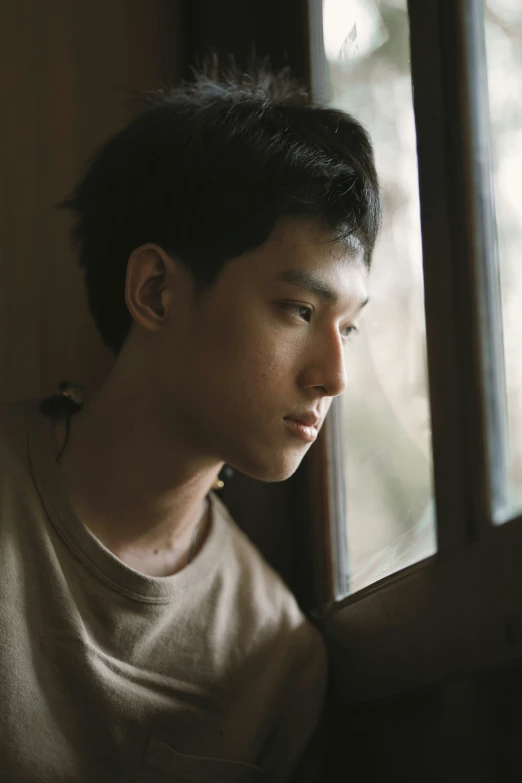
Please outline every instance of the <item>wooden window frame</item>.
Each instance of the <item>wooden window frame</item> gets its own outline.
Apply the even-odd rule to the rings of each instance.
[[[339,401],[335,401],[318,440],[306,460],[315,556],[315,605],[329,648],[337,698],[344,702],[360,702],[430,685],[458,672],[506,663],[522,655],[522,608],[518,599],[522,586],[522,572],[517,555],[522,552],[522,516],[512,518],[507,525],[494,526],[494,518],[505,503],[505,403],[498,279],[494,266],[493,200],[490,187],[487,89],[481,89],[485,80],[484,32],[481,5],[475,0],[409,0],[411,60],[418,158],[433,459],[437,528],[437,554],[383,579],[342,600],[336,600],[342,588],[342,554],[338,531],[345,526],[339,456],[341,454]],[[309,0],[312,90],[318,99],[325,99],[324,47],[322,37],[322,0]]]

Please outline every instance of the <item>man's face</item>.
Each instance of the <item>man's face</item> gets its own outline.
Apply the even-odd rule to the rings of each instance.
[[[280,482],[293,474],[312,443],[315,432],[302,432],[286,419],[317,415],[319,430],[334,397],[343,391],[346,381],[344,348],[350,332],[356,325],[367,296],[366,286],[367,274],[359,255],[339,242],[332,242],[332,233],[313,220],[282,219],[263,246],[227,262],[215,285],[183,309],[181,328],[179,318],[170,323],[162,345],[161,385],[170,408],[176,432],[202,456],[215,458],[256,479]],[[312,278],[321,284],[323,292],[308,289]]]

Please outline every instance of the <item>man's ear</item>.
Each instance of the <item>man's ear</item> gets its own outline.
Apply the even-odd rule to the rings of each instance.
[[[173,283],[178,265],[161,247],[153,243],[148,243],[135,248],[128,259],[125,286],[125,302],[133,321],[142,328],[149,332],[160,332],[164,325],[175,287]]]

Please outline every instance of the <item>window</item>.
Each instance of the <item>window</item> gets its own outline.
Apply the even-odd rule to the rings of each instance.
[[[323,36],[326,59],[325,96],[330,104],[354,115],[367,128],[373,141],[383,198],[384,218],[370,276],[370,303],[362,320],[360,334],[346,345],[348,387],[332,417],[339,417],[344,468],[340,479],[345,485],[339,523],[342,527],[337,545],[337,594],[338,599],[433,554],[436,549],[431,457],[431,434],[427,387],[422,259],[416,149],[409,56],[409,30],[406,3],[399,0],[351,0],[323,0]]]
[[[430,446],[436,514],[432,514],[433,554],[406,568],[397,562],[387,576],[360,589],[345,584],[344,551],[350,566],[350,528],[365,521],[352,517],[349,415],[347,399],[331,410],[318,473],[321,492],[314,531],[324,531],[324,544],[317,534],[314,542],[321,553],[318,596],[327,596],[321,606],[321,621],[331,661],[332,701],[341,765],[347,758],[371,780],[392,778],[440,780],[458,777],[489,780],[521,777],[516,754],[520,700],[515,688],[520,672],[522,613],[519,598],[522,587],[522,530],[520,457],[522,425],[519,382],[518,317],[522,281],[517,262],[521,231],[519,163],[522,96],[520,89],[520,3],[496,0],[408,0],[410,50],[404,37],[398,45],[411,68],[422,245],[422,275],[418,273],[425,328],[432,435]],[[385,62],[386,49],[407,30],[405,3],[371,0],[310,0],[310,6],[324,9],[324,41],[314,40],[311,16],[312,53],[326,52],[322,68],[312,67],[316,94],[336,102],[335,72],[350,68],[343,107],[363,120],[375,138],[378,167],[386,189],[392,186],[381,144],[393,144],[398,113],[390,109],[401,90],[393,86],[393,53]],[[365,90],[348,94],[358,87],[363,66],[376,77],[379,99],[372,112],[384,115],[388,133],[379,135]],[[339,8],[335,45],[329,49],[327,6]],[[371,332],[372,303],[365,314],[368,341],[381,335]],[[351,352],[352,381],[358,356]],[[399,151],[395,154],[401,168],[408,166]],[[385,189],[385,210],[393,208]],[[378,280],[370,279],[370,297]],[[379,273],[378,247],[374,272]],[[384,233],[381,242],[394,244]],[[393,346],[397,362],[402,354]]]
[[[423,265],[410,260],[409,296],[419,290],[417,330],[422,347],[408,356],[423,354],[425,328],[432,435],[422,491],[429,502],[432,475],[436,515],[432,512],[428,529],[432,544],[405,563],[395,559],[384,578],[382,572],[349,584],[354,528],[364,523],[354,515],[350,484],[354,443],[349,426],[358,423],[345,401],[331,409],[316,485],[322,488],[316,515],[327,543],[317,538],[321,569],[316,590],[336,684],[336,698],[344,704],[382,698],[439,682],[460,670],[478,670],[509,661],[521,647],[513,629],[522,628],[522,615],[517,598],[522,588],[522,513],[518,517],[513,490],[506,503],[506,487],[515,484],[519,475],[507,458],[505,422],[509,420],[512,450],[520,440],[509,405],[518,404],[517,392],[510,392],[509,340],[502,344],[502,320],[506,334],[506,294],[511,295],[506,269],[502,238],[505,203],[499,196],[494,210],[492,183],[499,186],[499,138],[494,141],[491,166],[491,136],[498,135],[494,107],[488,109],[485,28],[493,2],[410,0],[407,11],[400,0],[309,0],[311,12],[312,87],[320,98],[341,104],[365,123],[375,139],[379,171],[384,182],[385,211],[394,208],[389,191],[392,185],[383,147],[399,135],[401,144],[416,150]],[[405,119],[398,134],[393,124],[400,122],[395,100],[405,93],[403,77],[411,64],[416,145]],[[393,319],[372,332],[371,304],[365,314],[367,344],[349,348],[352,382],[359,351],[366,362],[374,339],[394,328]],[[392,225],[386,223],[380,245],[400,246],[405,237],[392,235],[404,217],[400,209]],[[395,87],[394,35],[402,52],[407,52],[407,18],[410,29],[410,62],[407,53]],[[407,169],[415,166],[415,154],[407,164],[401,150],[395,153],[401,171],[397,187],[407,180]],[[389,375],[381,372],[377,379],[390,404],[390,417],[403,423],[385,386]],[[328,15],[336,6],[343,15],[335,25],[336,42],[329,40]],[[379,247],[370,292],[379,304]],[[385,559],[390,542],[376,539],[375,554]],[[511,118],[518,118],[522,99],[511,97]],[[376,77],[376,99],[372,97],[373,81],[360,85],[366,71]],[[493,226],[495,213],[498,225],[500,277]],[[411,217],[418,208],[410,206],[410,231],[418,238],[418,225]],[[335,73],[350,73],[336,92]],[[509,31],[518,35],[511,4],[502,3],[512,11]],[[392,346],[397,361],[406,353],[401,344]],[[407,463],[405,483],[400,477],[395,486],[410,489]],[[385,439],[390,423],[383,416],[380,432]],[[421,259],[412,239],[409,259]],[[383,114],[387,133],[373,125]],[[394,294],[396,282],[388,280],[387,296]],[[519,206],[511,204],[511,230]],[[499,508],[511,522],[500,525]],[[417,194],[413,187],[407,197],[414,205]],[[413,531],[420,517],[413,514]],[[403,492],[412,502],[416,494]],[[397,263],[409,267],[402,256]]]

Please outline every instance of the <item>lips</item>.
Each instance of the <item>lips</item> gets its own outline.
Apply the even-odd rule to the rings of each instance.
[[[303,420],[304,416],[300,416],[302,417],[299,419],[288,417],[284,417],[287,429],[296,436],[309,442],[313,442],[318,436],[318,431],[315,425],[306,423]],[[307,416],[308,421],[312,421],[313,416]],[[317,421],[317,417],[313,418]]]
[[[286,416],[283,418],[302,424],[306,426],[318,428],[317,427],[320,421],[320,417],[316,414],[311,412],[311,413],[292,415]]]

